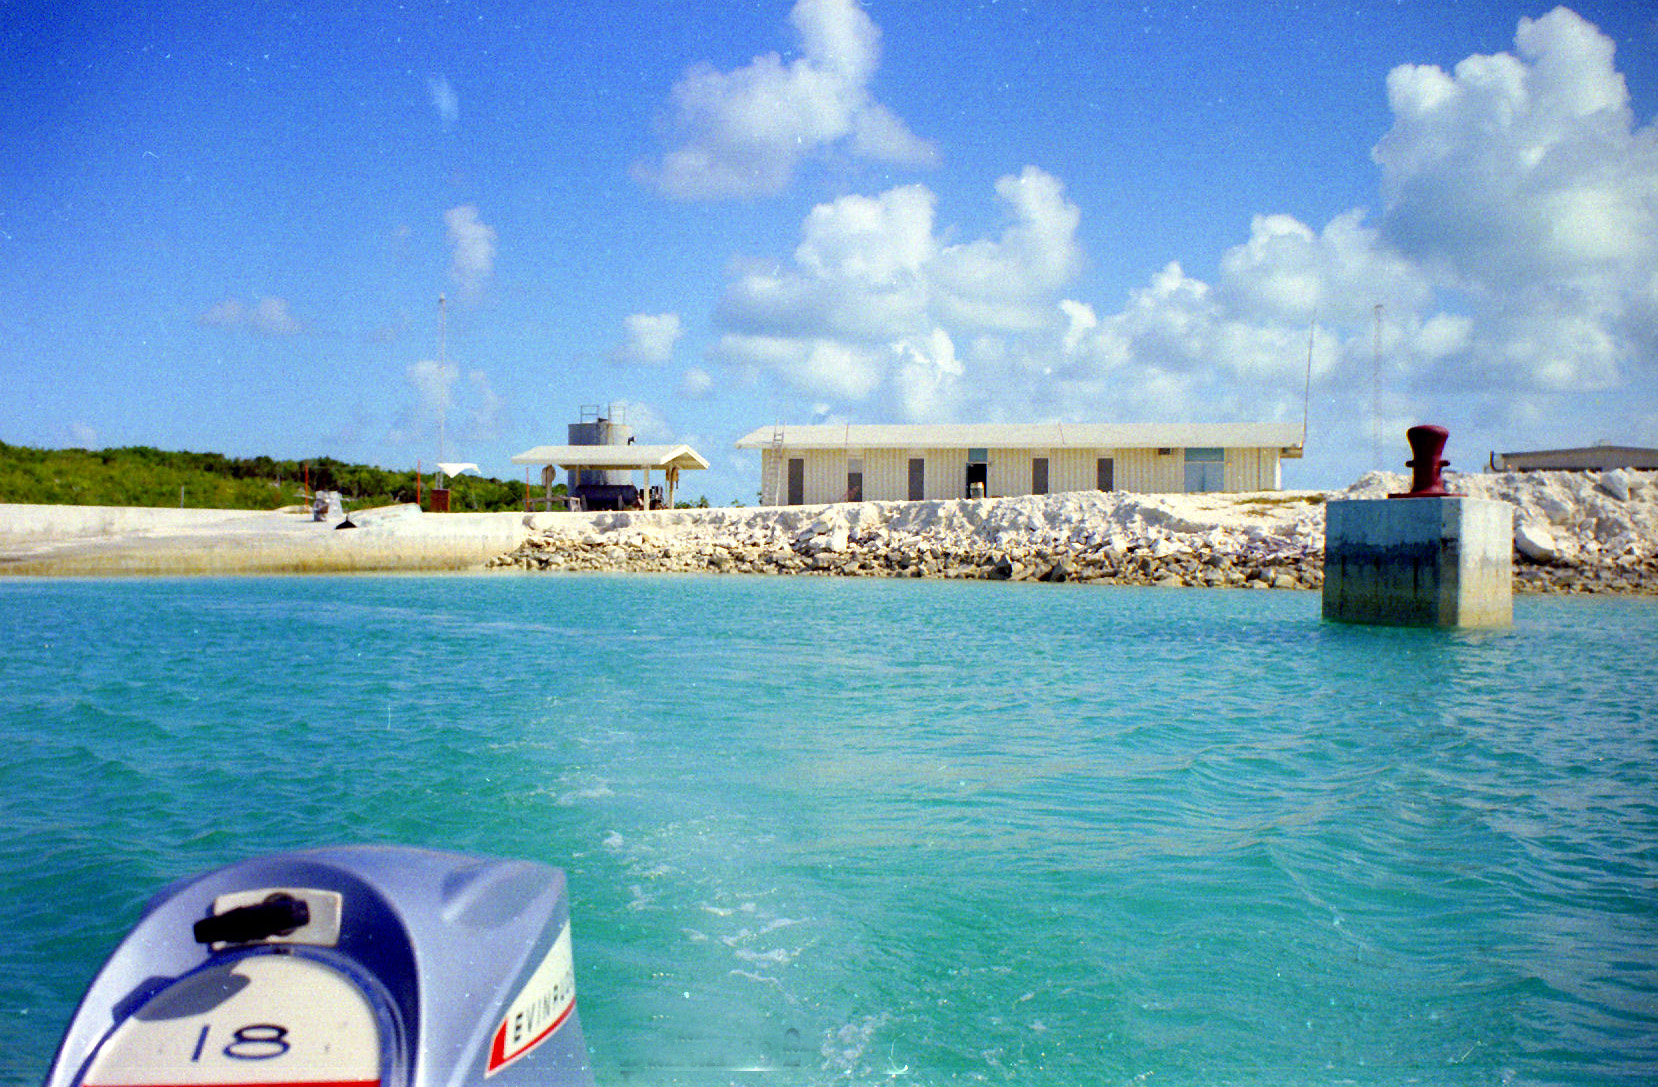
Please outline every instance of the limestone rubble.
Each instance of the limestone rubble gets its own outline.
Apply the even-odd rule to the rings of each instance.
[[[1378,471],[1340,492],[1267,492],[1238,495],[1172,495],[1084,492],[996,499],[838,504],[828,506],[536,515],[527,541],[488,565],[532,570],[701,572],[1102,582],[1119,584],[1311,589],[1322,586],[1323,505],[1327,498],[1379,498],[1408,488],[1406,477]],[[1451,489],[1508,502],[1515,507],[1515,588],[1519,591],[1658,592],[1658,472],[1448,474]]]

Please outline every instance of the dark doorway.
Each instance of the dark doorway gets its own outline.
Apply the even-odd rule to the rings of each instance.
[[[969,462],[966,466],[966,496],[970,498],[977,498],[986,497],[988,493],[988,464],[984,462]]]
[[[791,458],[788,463],[788,475],[787,486],[788,492],[787,505],[804,505],[804,458]]]
[[[925,495],[925,458],[910,458],[908,464],[908,485],[909,499],[913,501],[921,501]]]
[[[1114,458],[1106,457],[1097,459],[1097,488],[1101,491],[1114,491]]]
[[[1049,490],[1049,462],[1047,457],[1032,458],[1032,486],[1031,493],[1037,495],[1046,495]]]

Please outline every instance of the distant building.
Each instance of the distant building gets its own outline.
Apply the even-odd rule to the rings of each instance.
[[[1299,424],[1049,424],[919,425],[782,425],[755,430],[736,442],[738,448],[762,451],[762,505],[815,504],[841,501],[951,499],[983,495],[991,497],[1087,490],[1151,492],[1243,492],[1280,489],[1280,459],[1301,457],[1304,434]]]
[[[1522,452],[1490,453],[1489,468],[1493,472],[1555,470],[1577,471],[1628,468],[1649,470],[1658,469],[1658,449],[1613,445],[1598,445],[1588,447]]]

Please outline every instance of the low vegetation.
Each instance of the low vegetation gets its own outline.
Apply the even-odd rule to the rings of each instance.
[[[417,487],[414,470],[393,471],[321,457],[305,461],[277,460],[268,457],[234,458],[214,453],[171,452],[148,447],[45,450],[0,443],[0,503],[231,509],[272,509],[311,502],[316,490],[339,491],[349,508],[371,508],[420,500],[427,505],[434,475],[427,473]],[[469,474],[448,479],[452,512],[518,511],[525,507],[525,484],[520,480],[503,480]],[[705,496],[675,503],[678,508],[707,508],[710,502]],[[534,498],[544,497],[546,491],[537,483],[530,488]],[[554,496],[566,494],[564,483],[553,486]]]
[[[278,460],[267,457],[235,458],[213,453],[174,452],[145,447],[94,450],[78,449],[43,450],[0,443],[0,503],[244,509],[272,509],[309,502],[315,490],[340,491],[349,507],[361,508],[416,501],[417,485],[414,470],[394,471],[322,457],[306,461]],[[499,511],[524,509],[524,482],[468,475],[449,480],[451,509],[458,511]],[[433,476],[427,475],[419,485],[422,493],[429,491]]]
[[[1259,515],[1264,515],[1289,507],[1301,505],[1313,506],[1322,505],[1327,497],[1323,493],[1302,491],[1270,495],[1251,493],[1241,500],[1238,507],[1241,512]]]

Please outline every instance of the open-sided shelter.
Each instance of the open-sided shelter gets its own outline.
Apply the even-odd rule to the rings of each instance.
[[[538,465],[563,469],[571,479],[579,479],[582,471],[626,472],[643,471],[644,477],[643,492],[649,495],[653,470],[661,472],[666,485],[666,503],[672,509],[681,470],[708,469],[708,462],[687,445],[651,445],[622,444],[618,445],[556,445],[538,446],[512,457],[512,463],[530,466]],[[552,473],[543,471],[542,481],[546,488],[546,500],[551,503]]]

